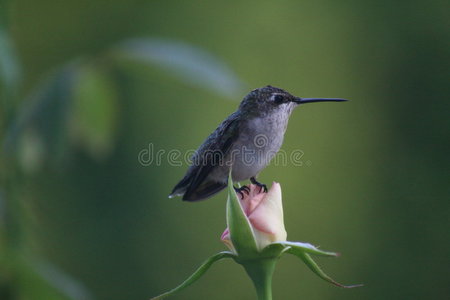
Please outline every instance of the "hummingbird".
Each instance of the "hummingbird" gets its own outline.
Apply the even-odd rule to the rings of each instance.
[[[250,179],[251,183],[256,184],[267,193],[266,185],[257,181],[257,176],[269,163],[279,150],[282,144],[290,115],[297,106],[309,103],[322,102],[339,102],[348,100],[337,98],[302,98],[294,96],[283,89],[268,85],[264,87],[253,90],[244,97],[237,110],[227,117],[206,139],[191,157],[192,162],[185,175],[173,189],[169,197],[180,196],[186,201],[196,201],[211,197],[226,187],[230,170],[233,182],[238,182]],[[238,193],[248,192],[248,187],[234,188]]]

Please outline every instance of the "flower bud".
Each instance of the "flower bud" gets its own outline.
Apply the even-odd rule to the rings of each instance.
[[[250,190],[248,193],[244,191],[238,194],[239,196],[240,204],[248,220],[252,230],[258,250],[260,251],[273,242],[281,242],[286,241],[287,235],[284,225],[282,203],[281,188],[279,183],[274,182],[268,193],[263,192],[262,188],[256,185],[252,184],[248,186]],[[236,253],[236,251],[231,241],[229,229],[227,228],[222,235],[221,239],[230,249],[232,251]]]

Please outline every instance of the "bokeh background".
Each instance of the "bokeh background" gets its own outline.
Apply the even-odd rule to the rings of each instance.
[[[327,273],[343,284],[365,283],[365,287],[349,290],[339,289],[318,279],[295,257],[283,256],[274,275],[274,299],[448,299],[450,295],[449,189],[450,113],[449,97],[450,9],[448,1],[174,1],[129,1],[107,0],[51,1],[13,0],[0,2],[0,132],[2,143],[0,164],[0,299],[147,299],[178,285],[208,256],[225,249],[219,238],[225,226],[225,192],[200,203],[186,203],[166,196],[185,172],[186,162],[179,166],[167,162],[170,149],[185,152],[194,149],[233,110],[248,91],[271,83],[302,97],[340,97],[352,100],[343,104],[327,103],[302,106],[292,115],[283,148],[288,153],[300,148],[303,165],[271,165],[259,177],[264,182],[282,182],[286,225],[289,240],[309,242],[343,254],[339,259],[319,259],[319,263]],[[230,261],[220,261],[199,282],[172,299],[255,299],[254,290],[243,269]],[[165,150],[158,163],[155,152]]]

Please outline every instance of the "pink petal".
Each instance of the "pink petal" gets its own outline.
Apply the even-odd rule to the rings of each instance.
[[[263,201],[258,205],[252,213],[248,216],[251,223],[256,229],[267,234],[276,235],[276,239],[282,238],[286,235],[284,227],[283,214],[282,204],[281,199],[281,189],[279,184],[274,182],[271,188],[265,196]]]
[[[223,232],[221,236],[221,240],[223,241],[227,239],[228,240],[230,240],[230,233],[228,228],[226,228],[224,232]]]
[[[241,205],[246,215],[248,216],[259,205],[264,198],[265,194],[261,189],[261,188],[256,185],[252,184],[248,185],[250,189],[249,193],[243,192],[243,197],[242,199],[240,195],[239,197],[241,202]]]

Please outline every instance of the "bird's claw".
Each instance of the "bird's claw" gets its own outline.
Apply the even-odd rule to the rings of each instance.
[[[266,185],[261,183],[260,183],[255,184],[259,187],[260,187],[260,192],[262,189],[265,194],[266,192],[267,194],[268,190]]]
[[[253,184],[258,185],[256,186],[260,187],[260,191],[261,193],[261,189],[264,193],[267,193],[268,190],[266,185],[257,181],[253,176],[250,180],[252,183]]]
[[[244,198],[244,195],[246,192],[248,196],[250,192],[250,188],[247,186],[243,186],[239,188],[234,187],[234,188],[236,192],[236,193],[240,194],[241,198]]]

